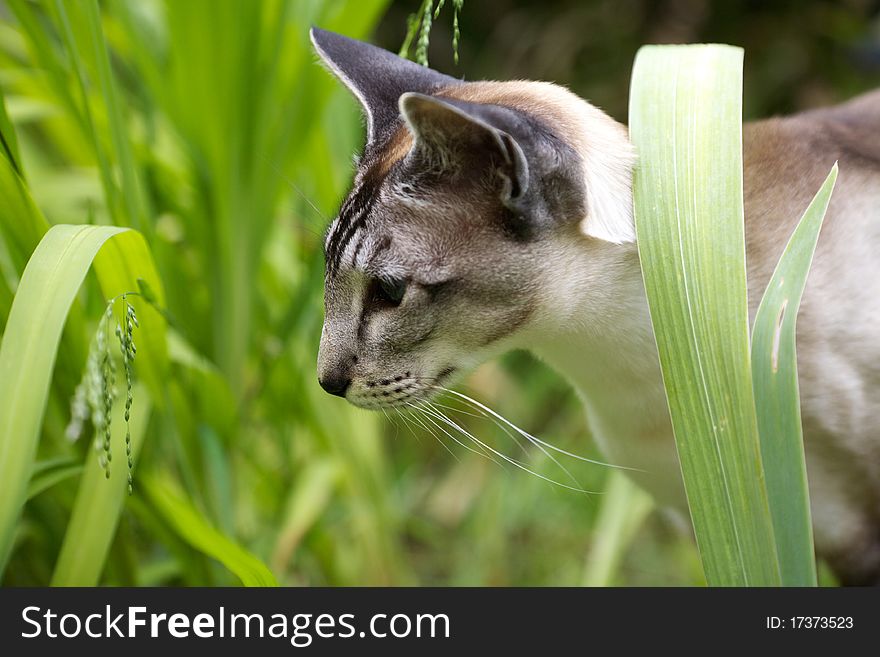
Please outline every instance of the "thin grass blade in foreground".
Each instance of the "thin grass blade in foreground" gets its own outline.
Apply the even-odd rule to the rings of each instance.
[[[725,46],[701,45],[693,46],[648,46],[639,50],[633,73],[630,103],[630,134],[640,159],[634,178],[634,202],[639,249],[647,295],[686,492],[707,582],[711,585],[776,585],[780,583],[771,516],[763,476],[750,366],[743,216],[741,135],[742,49]]]
[[[0,479],[4,487],[4,495],[0,499],[0,573],[4,569],[13,544],[16,524],[25,501],[61,334],[70,308],[87,272],[94,261],[105,295],[110,288],[122,293],[127,285],[127,269],[119,269],[116,259],[104,260],[95,258],[108,240],[121,240],[124,246],[114,245],[126,252],[150,254],[137,232],[118,227],[57,225],[48,231],[29,260],[14,298],[0,348]],[[153,334],[151,341],[144,344],[138,361],[146,372],[154,372],[153,383],[158,387],[166,356],[164,350],[164,321],[142,303],[138,309],[143,335]],[[143,276],[154,290],[161,290],[160,283],[150,262],[143,270]]]
[[[793,234],[775,270],[756,313],[752,339],[752,374],[767,489],[774,526],[782,583],[788,586],[816,586],[817,580],[806,468],[803,444],[796,357],[796,319],[819,234],[837,176],[838,168],[835,164],[822,186],[806,210]]]

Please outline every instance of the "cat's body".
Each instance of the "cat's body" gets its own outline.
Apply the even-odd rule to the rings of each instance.
[[[364,44],[316,30],[313,38],[323,58],[357,95],[368,115],[368,141],[353,191],[327,237],[326,319],[318,366],[323,387],[369,409],[400,406],[427,398],[450,377],[510,348],[528,348],[568,377],[583,398],[591,431],[611,462],[640,469],[632,476],[664,505],[687,509],[643,287],[632,220],[631,175],[635,159],[624,128],[581,99],[552,84],[532,82],[462,82],[417,67]],[[880,405],[880,93],[835,108],[747,125],[744,131],[744,187],[750,312],[754,310],[793,227],[835,160],[840,162],[840,177],[832,199],[799,316],[798,348],[803,417],[817,548],[846,582],[868,582],[880,579],[880,433],[876,428]]]

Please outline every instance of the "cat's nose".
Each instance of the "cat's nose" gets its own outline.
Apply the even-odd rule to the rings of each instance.
[[[337,371],[324,376],[319,377],[319,384],[328,393],[342,397],[345,397],[345,394],[352,380],[347,373],[342,373]]]
[[[319,372],[319,384],[326,392],[345,398],[345,394],[351,383],[352,377],[352,372],[357,361],[357,357],[350,353],[335,353],[331,351],[325,351],[323,359],[319,358]]]

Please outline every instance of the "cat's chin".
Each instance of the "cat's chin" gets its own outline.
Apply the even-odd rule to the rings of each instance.
[[[344,398],[350,403],[360,408],[371,410],[406,409],[430,400],[442,392],[445,386],[458,369],[450,366],[440,370],[435,376],[421,376],[409,371],[383,378],[358,380],[352,381]]]

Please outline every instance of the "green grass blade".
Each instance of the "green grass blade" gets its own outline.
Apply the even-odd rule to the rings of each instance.
[[[15,525],[26,497],[27,485],[35,454],[40,427],[47,402],[50,381],[61,334],[68,311],[93,259],[104,242],[124,229],[111,227],[93,228],[86,227],[58,226],[48,232],[37,248],[25,270],[13,302],[0,350],[0,481],[4,481],[4,495],[0,501],[0,572],[4,567],[11,548]]]
[[[70,54],[81,81],[86,61],[92,62],[103,102],[109,131],[112,158],[101,158],[102,143],[92,123],[94,145],[101,167],[108,167],[104,174],[109,181],[114,174],[109,168],[112,160],[119,172],[119,197],[125,219],[117,218],[116,224],[129,225],[149,235],[151,227],[146,220],[140,182],[132,153],[125,121],[115,80],[111,69],[109,56],[101,23],[97,0],[56,1],[56,9],[70,50]],[[76,20],[67,19],[71,13]],[[84,98],[84,103],[88,104],[88,98]]]
[[[594,530],[595,541],[590,550],[581,585],[588,587],[603,587],[612,586],[622,558],[637,532],[654,506],[652,498],[623,473],[616,471],[611,473],[601,501],[601,506]]]
[[[17,138],[7,113],[5,99],[2,89],[0,89],[0,147],[3,155],[10,163],[19,177],[24,178]]]
[[[49,224],[36,206],[25,182],[18,172],[15,163],[8,159],[5,153],[0,153],[0,237],[4,242],[14,274],[19,275],[23,271],[28,259],[49,228]]]
[[[777,585],[780,581],[771,519],[763,476],[750,369],[743,215],[741,137],[742,49],[702,44],[698,46],[649,46],[639,50],[633,73],[630,104],[630,133],[640,158],[634,179],[635,212],[639,248],[645,284],[688,501],[707,581],[711,585]]]
[[[279,532],[271,563],[276,572],[284,572],[296,548],[306,533],[318,520],[330,502],[340,479],[340,467],[328,458],[308,466],[300,476],[296,486],[290,491],[284,515],[284,524]]]
[[[16,523],[27,496],[27,487],[34,460],[60,338],[69,310],[93,260],[105,293],[112,289],[111,296],[125,291],[127,269],[117,267],[113,254],[119,249],[131,250],[137,261],[146,249],[141,235],[127,229],[107,226],[80,226],[58,225],[48,231],[28,261],[13,301],[0,349],[0,479],[4,487],[4,494],[0,500],[0,573],[4,568],[12,547]],[[140,303],[138,310],[141,321],[142,346],[138,360],[140,368],[159,394],[166,355],[164,351],[164,323],[156,312]],[[152,267],[145,267],[143,274],[154,290],[162,290]],[[107,241],[120,240],[105,258],[96,258]],[[135,245],[140,243],[144,250],[139,254]],[[131,291],[137,289],[136,281],[132,281]]]
[[[91,105],[88,82],[90,76],[84,59],[80,55],[72,25],[64,2],[57,0],[52,4],[58,29],[70,60],[81,99],[81,108],[82,121],[86,128],[86,132],[92,141],[104,192],[106,204],[114,223],[121,226],[131,226],[134,218],[122,211],[123,203],[122,195],[115,181],[113,167],[98,136],[99,132],[94,111]]]
[[[752,373],[767,490],[773,519],[782,583],[788,586],[816,586],[817,580],[800,411],[796,356],[796,319],[819,234],[837,176],[838,169],[836,164],[809,205],[789,241],[764,294],[755,317],[752,346]]]
[[[65,457],[62,457],[35,463],[28,487],[27,496],[29,500],[58,483],[68,478],[81,474],[83,466],[78,460]]]
[[[94,586],[98,585],[127,495],[128,475],[124,460],[125,444],[124,397],[120,397],[114,405],[112,427],[111,448],[117,458],[110,469],[111,474],[108,481],[93,449],[87,452],[85,470],[80,481],[74,506],[51,582],[51,586]],[[133,457],[135,461],[142,445],[151,410],[151,405],[144,389],[137,385],[133,391],[135,402],[132,407],[130,420]],[[136,471],[134,487],[138,487]]]
[[[266,566],[255,556],[225,536],[212,526],[184,495],[177,484],[169,477],[150,476],[144,478],[142,486],[155,510],[170,526],[177,535],[193,547],[220,562],[240,579],[243,585],[256,587],[277,586],[275,578]]]

